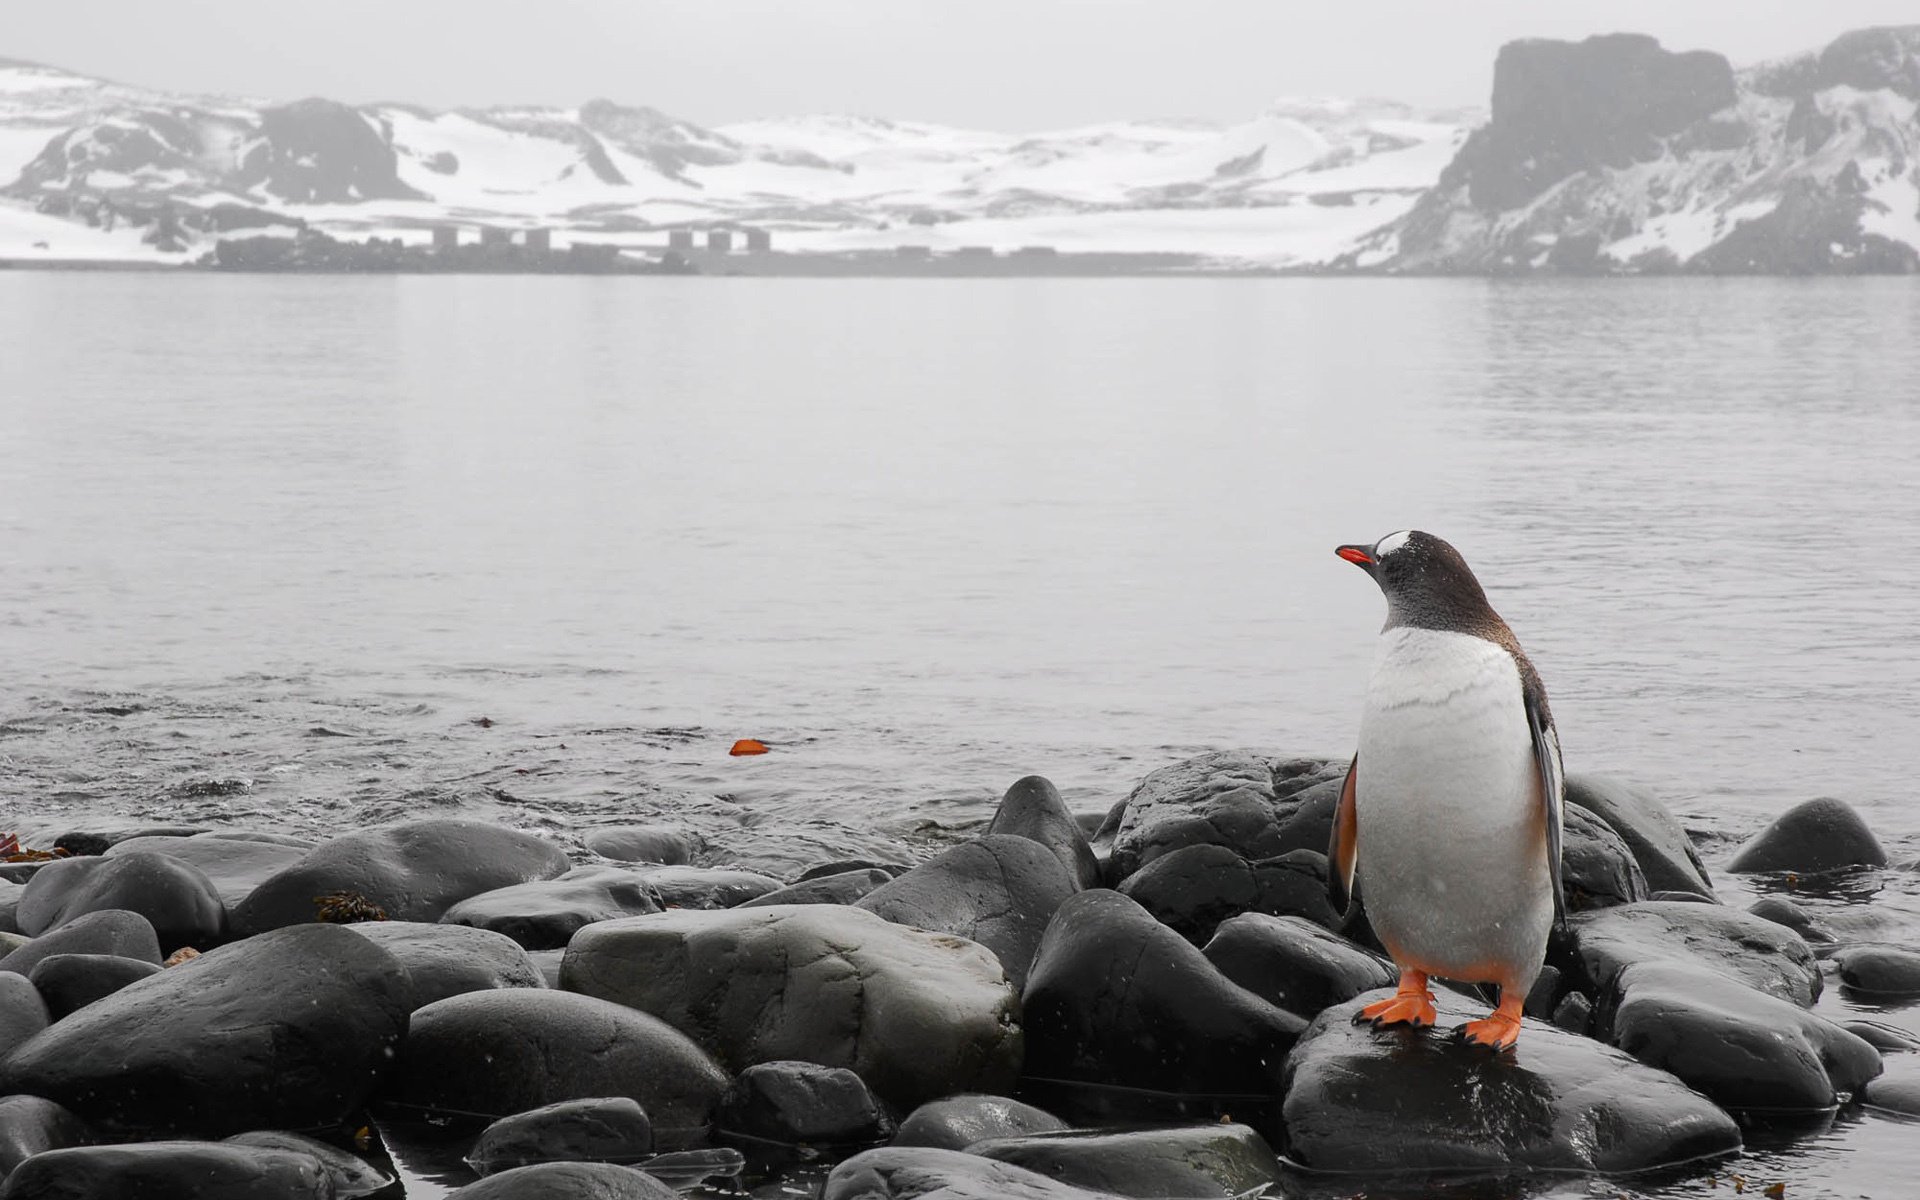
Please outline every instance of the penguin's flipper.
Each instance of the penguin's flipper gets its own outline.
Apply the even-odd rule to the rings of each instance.
[[[1553,897],[1555,925],[1564,929],[1566,916],[1562,872],[1562,852],[1564,813],[1564,790],[1563,769],[1557,734],[1545,709],[1543,695],[1538,703],[1530,690],[1526,697],[1526,710],[1535,760],[1538,771],[1546,830],[1546,846]]]
[[[1351,900],[1357,853],[1357,823],[1355,793],[1357,758],[1356,754],[1343,781],[1334,818],[1328,853],[1328,893],[1335,911],[1345,912]]]

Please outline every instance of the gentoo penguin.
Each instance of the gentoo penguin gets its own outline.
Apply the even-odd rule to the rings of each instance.
[[[1335,552],[1373,577],[1388,602],[1370,678],[1355,756],[1341,791],[1329,852],[1330,890],[1338,910],[1359,883],[1373,930],[1401,970],[1397,996],[1364,1007],[1356,1017],[1378,1025],[1435,1023],[1429,976],[1499,986],[1500,1002],[1492,1016],[1460,1026],[1457,1036],[1499,1050],[1518,1038],[1523,1002],[1542,964],[1551,926],[1564,917],[1560,876],[1563,790],[1559,744],[1540,677],[1458,551],[1437,536],[1412,530],[1393,533],[1370,546],[1342,545]]]

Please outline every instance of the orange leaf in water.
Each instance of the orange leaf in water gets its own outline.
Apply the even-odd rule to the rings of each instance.
[[[759,755],[767,753],[769,748],[765,743],[756,739],[747,738],[736,741],[729,751],[730,756],[748,756]]]

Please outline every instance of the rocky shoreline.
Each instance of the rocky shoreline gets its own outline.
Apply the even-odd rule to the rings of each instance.
[[[1570,779],[1565,859],[1569,928],[1554,940],[1518,1049],[1498,1058],[1431,1033],[1372,1031],[1350,1017],[1395,978],[1359,913],[1344,918],[1327,903],[1324,853],[1344,762],[1219,751],[1155,770],[1104,816],[1076,815],[1039,776],[1015,782],[982,833],[911,864],[822,853],[784,878],[701,859],[699,840],[668,824],[598,828],[577,845],[476,820],[421,819],[314,840],[266,830],[163,827],[72,830],[0,870],[0,1200],[108,1195],[204,1198],[404,1196],[391,1133],[422,1120],[456,1131],[463,1163],[441,1178],[460,1197],[650,1197],[818,1180],[825,1200],[1296,1195],[1301,1181],[1512,1176],[1708,1176],[1737,1171],[1754,1131],[1842,1114],[1873,1123],[1920,1118],[1920,1039],[1896,1017],[1920,1000],[1920,948],[1912,906],[1872,904],[1873,879],[1906,876],[1848,805],[1810,800],[1748,839],[1716,881],[1680,823],[1649,793],[1603,776]],[[1859,1002],[1858,1020],[1813,1010],[1833,988]],[[1442,1031],[1482,1002],[1442,992]],[[1740,888],[1762,893],[1748,906],[1723,901]]]

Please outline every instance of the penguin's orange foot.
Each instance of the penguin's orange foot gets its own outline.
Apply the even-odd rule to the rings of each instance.
[[[1378,1026],[1405,1024],[1423,1028],[1435,1025],[1437,1014],[1429,994],[1402,993],[1392,998],[1364,1006],[1357,1015],[1355,1021],[1363,1021]]]
[[[1483,1019],[1469,1022],[1457,1028],[1455,1034],[1461,1040],[1468,1043],[1483,1046],[1496,1051],[1507,1049],[1516,1043],[1521,1029],[1520,1016],[1501,1010]]]

